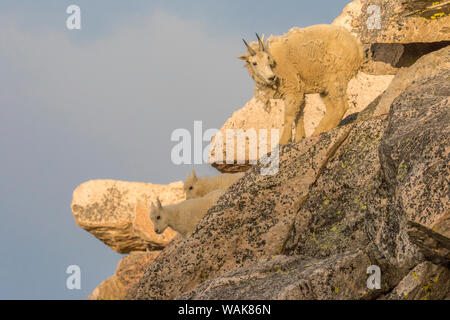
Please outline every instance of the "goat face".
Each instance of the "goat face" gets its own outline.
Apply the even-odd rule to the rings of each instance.
[[[275,63],[273,58],[266,48],[263,41],[257,35],[259,46],[260,47],[256,50],[249,46],[245,40],[243,40],[247,48],[248,52],[247,54],[239,57],[238,58],[245,61],[250,74],[256,82],[263,85],[270,86],[274,86],[277,78],[273,70]]]
[[[156,234],[162,234],[168,226],[167,219],[166,215],[159,199],[158,197],[157,202],[157,206],[155,206],[152,202],[151,207],[150,218],[154,226],[154,230]]]

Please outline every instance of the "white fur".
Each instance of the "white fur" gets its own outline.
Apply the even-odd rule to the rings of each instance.
[[[284,130],[280,140],[280,144],[287,144],[292,138],[292,126],[295,125],[296,131],[295,141],[302,139],[305,135],[303,120],[303,114],[305,94],[319,93],[326,104],[326,113],[314,132],[316,134],[327,131],[337,126],[348,108],[346,94],[348,83],[356,74],[362,63],[364,58],[361,42],[343,27],[328,25],[317,25],[301,29],[293,28],[286,35],[269,38],[266,45],[263,40],[247,45],[247,54],[239,57],[239,59],[246,61],[246,66],[255,83],[255,97],[264,102],[266,106],[270,106],[270,99],[283,99],[285,105]]]
[[[244,173],[226,174],[220,174],[215,176],[209,177],[197,177],[195,171],[193,170],[191,175],[187,174],[187,178],[184,184],[184,188],[186,195],[186,199],[192,199],[202,197],[215,190],[226,190],[233,184],[240,179],[246,174]]]
[[[216,203],[219,197],[226,192],[223,190],[216,190],[203,197],[195,199],[186,200],[178,204],[163,207],[158,198],[156,207],[152,202],[151,209],[150,218],[154,226],[154,230],[157,234],[161,234],[169,227],[179,233],[184,237],[187,237],[194,230],[198,223],[212,206]]]

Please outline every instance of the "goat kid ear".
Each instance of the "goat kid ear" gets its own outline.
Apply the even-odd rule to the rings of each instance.
[[[157,197],[157,204],[159,209],[162,209],[162,205],[160,201],[159,197]]]
[[[187,174],[187,178],[185,179],[189,180],[191,179],[191,178],[189,171]]]
[[[242,60],[247,62],[248,60],[248,56],[246,55],[240,55],[242,56],[238,56],[238,59]]]
[[[192,170],[192,178],[195,180],[197,180],[197,176],[196,175],[195,170]]]
[[[153,202],[151,204],[151,208],[152,212],[154,210],[156,210],[156,208]]]

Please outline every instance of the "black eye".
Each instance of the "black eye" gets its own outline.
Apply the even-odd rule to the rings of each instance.
[[[189,190],[192,190],[194,188],[191,186],[190,185]]]
[[[256,66],[257,64],[257,62],[253,62],[253,65]]]
[[[158,217],[155,219],[160,220],[160,216],[156,216]]]

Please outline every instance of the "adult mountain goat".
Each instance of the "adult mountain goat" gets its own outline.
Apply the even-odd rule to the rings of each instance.
[[[283,99],[285,104],[284,125],[284,130],[280,139],[280,144],[287,144],[292,138],[292,125],[296,126],[295,142],[305,137],[303,114],[305,94],[319,93],[326,104],[326,112],[323,118],[314,131],[314,135],[327,131],[337,126],[342,119],[348,107],[347,100],[347,90],[348,82],[355,76],[363,61],[364,56],[361,43],[349,32],[341,27],[329,25],[317,25],[301,29],[293,28],[285,35],[278,37],[271,37],[266,44],[257,34],[258,42],[250,45],[244,40],[248,53],[238,58],[246,62],[246,66],[255,83],[255,97],[263,101],[267,109],[270,104],[270,99]]]

